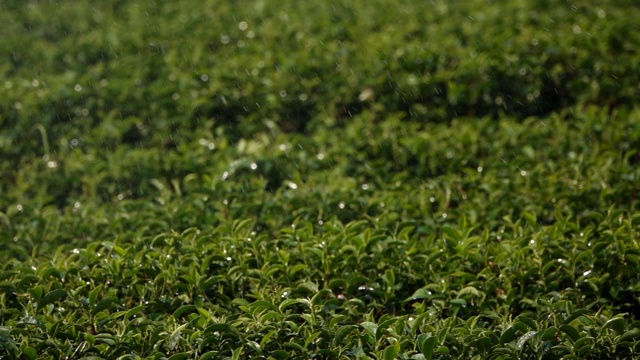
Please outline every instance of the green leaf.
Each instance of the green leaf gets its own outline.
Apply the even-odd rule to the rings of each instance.
[[[199,358],[200,360],[204,360],[215,359],[219,354],[219,352],[217,351],[208,351],[210,352],[203,353]]]
[[[585,309],[580,309],[575,311],[563,321],[563,324],[569,324],[574,320],[585,314],[589,313],[589,310]]]
[[[34,299],[35,301],[39,301],[41,298],[44,292],[44,291],[43,287],[38,285],[30,289],[29,288],[29,292]]]
[[[107,297],[100,301],[95,307],[92,312],[94,315],[102,311],[110,308],[113,303],[118,301],[118,299],[114,297]]]
[[[139,313],[144,309],[144,305],[141,305],[128,310],[124,316],[124,320],[128,320]]]
[[[279,305],[278,309],[282,312],[288,307],[294,304],[303,304],[307,307],[311,307],[311,303],[309,300],[305,299],[286,299]]]
[[[196,306],[192,305],[183,305],[174,311],[173,316],[173,317],[177,319],[181,317],[186,314],[196,312],[197,310]]]
[[[517,317],[517,320],[527,325],[533,330],[538,330],[537,325],[534,320],[526,316],[522,315]]]
[[[307,348],[309,348],[309,344],[310,346],[319,336],[323,334],[324,330],[317,330],[311,334],[305,339],[305,343],[304,347]]]
[[[436,337],[432,336],[424,335],[425,334],[418,336],[418,341],[419,347],[426,360],[431,360],[434,352],[434,348],[436,344]]]
[[[506,344],[511,342],[515,340],[516,338],[516,334],[517,330],[515,326],[510,326],[509,328],[504,331],[501,335],[499,340],[500,344]]]
[[[620,337],[620,341],[625,341],[639,338],[640,336],[640,329],[638,328],[634,328],[627,331]]]
[[[254,302],[250,304],[249,303],[249,308],[256,312],[258,311],[262,311],[266,309],[277,311],[278,309],[275,305],[270,302],[263,300],[258,300]]]
[[[570,339],[574,342],[578,341],[581,338],[579,333],[573,326],[564,324],[558,328],[567,335],[568,335]]]
[[[363,322],[359,325],[363,328],[371,335],[375,338],[377,327],[378,329],[378,325],[372,322]]]
[[[462,236],[460,231],[459,230],[449,226],[443,226],[442,229],[443,233],[450,239],[455,241],[458,242],[462,240]]]
[[[525,219],[530,226],[535,227],[537,223],[537,218],[535,213],[532,213],[526,212],[522,214]]]
[[[235,335],[239,335],[240,334],[238,330],[234,327],[231,325],[224,323],[220,323],[222,324],[215,324],[210,326],[205,329],[204,333],[211,333],[215,332],[224,333],[230,333]]]
[[[281,350],[276,350],[271,353],[271,355],[276,359],[280,359],[284,360],[292,358],[291,357],[291,356],[287,351]]]
[[[189,358],[191,354],[184,352],[180,353],[178,353],[171,356],[166,360],[184,360]]]
[[[553,339],[554,339],[555,334],[560,330],[557,327],[553,326],[552,326],[548,328],[542,333],[541,338],[542,341],[545,341]]]
[[[583,337],[575,342],[573,345],[574,349],[579,350],[586,346],[592,347],[590,346],[592,345],[594,339],[590,337]]]
[[[625,332],[626,328],[625,329],[626,324],[624,319],[619,317],[617,318],[613,318],[607,321],[602,327],[602,331],[604,331],[609,328],[614,330],[615,332],[619,334],[623,334]]]
[[[395,345],[389,345],[383,352],[383,359],[386,360],[395,360],[398,353],[397,349]]]
[[[39,301],[38,302],[38,310],[42,309],[45,306],[53,303],[54,302],[67,296],[67,292],[64,290],[60,289],[56,289],[48,293]]]
[[[334,345],[335,346],[339,346],[346,337],[347,336],[357,327],[353,325],[344,325],[346,326],[341,326],[335,333],[333,341]]]
[[[90,305],[94,306],[97,302],[97,299],[102,290],[103,286],[104,285],[99,285],[94,288],[94,289],[90,291],[89,295],[89,299]]]
[[[432,296],[431,292],[427,289],[423,288],[420,288],[415,291],[411,296],[405,299],[405,302],[422,299],[424,299],[428,298]]]
[[[114,335],[113,335],[109,333],[100,333],[95,336],[96,343],[97,342],[101,342],[107,344],[111,346],[115,345],[116,343]]]
[[[22,349],[22,355],[28,359],[33,360],[37,359],[38,355],[37,350],[32,347],[28,346]]]

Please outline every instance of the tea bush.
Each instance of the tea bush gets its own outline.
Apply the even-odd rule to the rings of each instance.
[[[320,2],[111,2],[4,1],[0,5],[2,43],[0,121],[0,357],[24,359],[214,359],[362,358],[367,359],[585,359],[636,358],[640,352],[638,204],[640,109],[634,104],[640,77],[633,1],[602,1],[592,6],[536,0],[502,3],[489,1],[393,3],[387,0]]]

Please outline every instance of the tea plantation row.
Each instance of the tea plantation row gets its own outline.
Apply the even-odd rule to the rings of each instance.
[[[0,6],[4,82],[0,89],[0,357],[24,359],[322,359],[351,358],[374,359],[627,359],[640,355],[640,258],[638,202],[640,111],[634,104],[640,77],[633,1],[599,2],[597,7],[537,0],[502,3],[482,1],[397,4],[389,1],[287,2],[132,2],[112,0],[101,4],[5,1]]]

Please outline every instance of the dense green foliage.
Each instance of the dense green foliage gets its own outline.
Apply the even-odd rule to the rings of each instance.
[[[634,1],[601,1],[589,7],[542,0],[496,1],[418,1],[402,5],[387,0],[317,1],[88,2],[18,1],[0,2],[0,72],[0,304],[0,358],[39,359],[196,359],[368,358],[373,359],[593,359],[632,358],[640,355],[640,258],[638,196],[640,176],[640,109],[633,105],[640,83],[639,39]]]

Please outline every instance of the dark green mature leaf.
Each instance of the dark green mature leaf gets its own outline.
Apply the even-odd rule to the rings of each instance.
[[[568,335],[570,339],[574,342],[578,341],[581,338],[579,333],[573,326],[569,325],[563,325],[558,328],[567,335]]]
[[[63,298],[67,296],[67,292],[65,290],[61,289],[57,289],[51,291],[42,297],[38,303],[38,309],[42,309],[45,306],[54,303],[54,302]]]
[[[111,308],[112,304],[117,303],[118,299],[114,297],[106,297],[96,304],[96,305],[92,312],[94,315],[100,312]]]
[[[168,358],[168,360],[184,360],[190,358],[191,355],[188,353],[184,353],[178,353],[173,355]]]
[[[185,305],[180,307],[174,311],[173,315],[175,318],[179,318],[187,314],[195,312],[198,309],[193,305]]]
[[[605,331],[607,329],[613,329],[616,333],[620,335],[624,333],[626,329],[626,324],[624,319],[622,318],[613,318],[609,320],[602,326],[602,327],[601,331]]]
[[[517,329],[515,326],[511,326],[508,328],[501,334],[500,339],[500,344],[504,344],[509,343],[515,340],[516,339],[516,335]]]
[[[349,334],[350,333],[357,328],[355,325],[347,325],[339,327],[335,333],[333,341],[334,345],[335,346],[339,346]]]
[[[389,345],[383,352],[383,359],[386,360],[394,360],[398,354],[398,351],[395,345]]]
[[[22,349],[22,356],[28,359],[37,359],[38,355],[38,353],[36,349],[28,346]]]
[[[436,337],[422,334],[417,338],[420,350],[424,356],[426,360],[432,359],[436,344]]]

